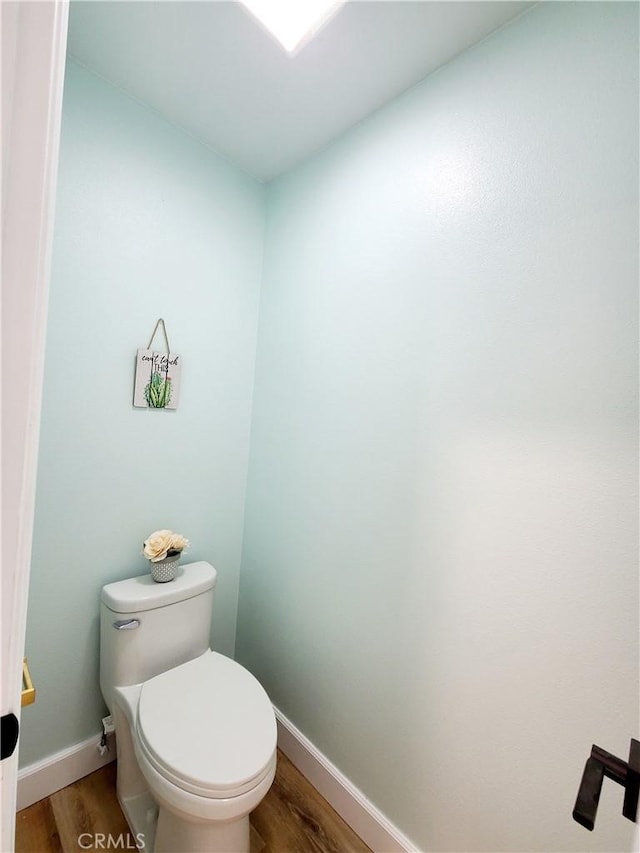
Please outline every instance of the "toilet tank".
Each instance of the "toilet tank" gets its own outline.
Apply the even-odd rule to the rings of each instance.
[[[113,687],[137,684],[200,655],[209,649],[214,586],[216,581],[216,570],[208,563],[201,561],[179,567],[176,578],[168,583],[155,583],[150,573],[103,586],[101,596],[100,685],[107,706],[112,710]]]

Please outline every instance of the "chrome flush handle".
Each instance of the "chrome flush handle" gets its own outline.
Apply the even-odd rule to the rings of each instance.
[[[118,630],[130,630],[138,628],[141,622],[137,619],[129,619],[127,620],[117,620],[112,623],[114,628]]]

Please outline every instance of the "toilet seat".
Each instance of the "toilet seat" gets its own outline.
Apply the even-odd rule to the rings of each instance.
[[[179,788],[202,797],[224,799],[239,796],[256,787],[272,771],[277,734],[273,709],[267,694],[257,680],[245,669],[234,661],[209,650],[200,657],[154,677],[142,685],[137,708],[136,729],[139,747],[151,765],[163,776]]]

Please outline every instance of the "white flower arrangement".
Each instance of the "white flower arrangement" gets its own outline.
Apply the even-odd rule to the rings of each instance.
[[[173,533],[171,530],[164,529],[153,532],[145,541],[142,554],[152,562],[158,562],[169,556],[174,556],[180,553],[190,545],[189,540],[180,534]]]

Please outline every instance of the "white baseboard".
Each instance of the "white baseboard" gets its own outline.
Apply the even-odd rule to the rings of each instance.
[[[417,853],[418,848],[369,801],[364,794],[349,781],[278,709],[274,708],[278,726],[278,745],[283,752],[354,831],[376,853]]]
[[[101,736],[99,732],[92,737],[82,742],[25,767],[18,772],[17,805],[18,811],[52,794],[114,760],[116,756],[114,735],[108,735],[109,750],[101,757],[97,747]]]

